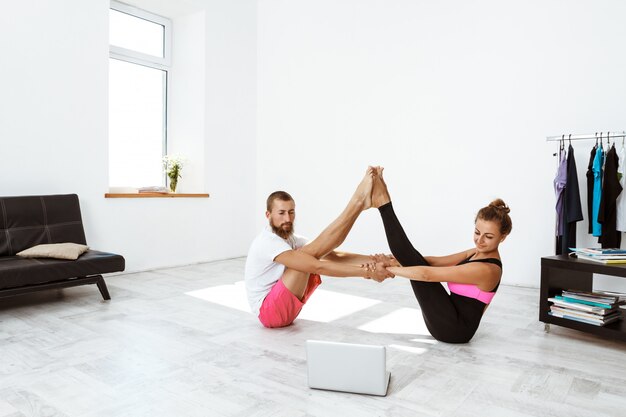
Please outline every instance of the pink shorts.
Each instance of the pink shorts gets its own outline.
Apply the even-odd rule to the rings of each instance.
[[[259,315],[259,319],[263,325],[268,328],[284,327],[292,324],[311,295],[314,291],[322,282],[320,276],[316,274],[311,274],[301,302],[290,290],[286,288],[282,280],[278,280],[267,295],[262,304]]]

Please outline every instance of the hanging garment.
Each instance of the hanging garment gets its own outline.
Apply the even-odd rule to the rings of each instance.
[[[602,223],[602,232],[599,241],[601,244],[602,248],[619,248],[621,243],[621,233],[616,230],[616,201],[622,189],[617,177],[618,165],[618,157],[614,146],[607,152],[604,173],[601,200],[598,217],[598,222]]]
[[[602,193],[602,170],[604,159],[604,152],[601,146],[596,151],[593,164],[594,184],[593,192],[592,215],[590,222],[592,222],[592,235],[598,237],[602,235],[602,226],[598,221],[598,216]]]
[[[574,150],[570,143],[567,153],[567,171],[566,184],[563,199],[563,215],[562,219],[563,229],[563,235],[561,241],[561,251],[556,254],[566,254],[570,252],[569,248],[573,248],[577,247],[576,242],[576,223],[583,220],[582,206],[581,203],[577,170],[575,161]]]
[[[556,197],[556,236],[558,237],[563,235],[563,225],[562,221],[563,217],[563,204],[564,190],[566,185],[567,173],[567,165],[566,154],[563,150],[560,154],[560,158],[556,176],[554,180],[554,186]],[[557,238],[557,254],[559,253],[559,243]]]
[[[593,216],[592,213],[594,189],[594,180],[593,165],[596,152],[597,148],[597,143],[591,151],[588,165],[588,169],[586,173],[587,183],[587,207],[588,229],[588,233],[591,234],[593,233],[593,224],[592,220]]]
[[[626,200],[625,193],[621,192],[617,198],[616,219],[616,230],[622,232],[626,232]],[[626,164],[625,166],[626,158],[626,150],[623,143],[622,146],[618,156],[619,156],[618,165],[618,180],[623,190],[626,185],[625,183],[626,179]]]

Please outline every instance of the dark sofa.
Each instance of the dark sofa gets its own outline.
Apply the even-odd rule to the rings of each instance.
[[[0,297],[10,296],[47,289],[70,287],[95,283],[105,301],[111,299],[102,274],[123,271],[125,267],[125,259],[120,255],[93,250],[89,250],[76,260],[65,260],[45,258],[21,258],[14,254],[39,244],[62,243],[70,242],[86,245],[78,196],[74,194],[62,195],[0,197]]]

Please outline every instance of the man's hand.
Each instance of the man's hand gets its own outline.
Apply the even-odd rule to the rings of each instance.
[[[374,263],[379,263],[379,262],[383,263],[385,267],[392,266],[396,267],[400,267],[401,265],[395,258],[393,255],[379,254],[372,254],[374,255],[370,255],[370,257]]]

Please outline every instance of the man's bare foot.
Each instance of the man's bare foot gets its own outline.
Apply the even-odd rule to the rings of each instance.
[[[383,205],[391,201],[389,193],[386,185],[383,179],[383,167],[374,167],[374,184],[372,189],[371,202],[372,207],[378,208]]]
[[[368,167],[366,173],[361,182],[358,186],[352,198],[353,201],[361,206],[362,210],[369,209],[372,205],[371,197],[372,195],[373,182],[374,168]]]

